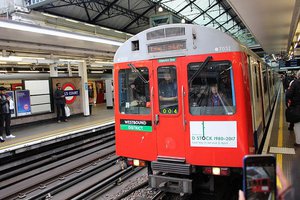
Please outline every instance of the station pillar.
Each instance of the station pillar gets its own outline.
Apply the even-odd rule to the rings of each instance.
[[[58,69],[57,64],[51,64],[50,67],[50,77],[58,77]]]
[[[68,65],[68,73],[69,77],[72,77],[72,71],[71,66],[69,61],[67,67]]]
[[[88,92],[88,85],[87,70],[87,66],[85,60],[84,62],[80,62],[78,67],[79,75],[81,78],[81,82],[82,100],[83,112],[84,116],[89,116],[90,114],[89,109]]]

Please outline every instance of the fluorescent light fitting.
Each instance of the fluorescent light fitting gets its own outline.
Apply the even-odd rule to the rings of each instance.
[[[27,65],[31,65],[33,63],[27,62],[17,62],[17,64],[22,65],[22,64],[25,65],[23,64]]]
[[[0,70],[0,73],[7,73],[7,70]]]
[[[15,62],[22,61],[22,58],[14,56],[4,57],[0,56],[0,61],[9,61],[7,62],[11,61],[9,62]]]
[[[294,49],[297,47],[298,43],[296,42],[294,46]]]
[[[299,33],[297,40],[299,43],[300,39],[300,35]]]
[[[65,18],[65,20],[71,22],[75,23],[79,23],[80,22],[72,19]]]
[[[54,18],[58,18],[59,17],[51,14],[46,13],[42,13],[42,15]]]
[[[22,73],[39,73],[39,71],[17,71],[15,72]]]
[[[7,64],[7,62],[4,62],[0,61],[0,64]]]
[[[37,57],[21,57],[19,58],[27,59],[40,60],[45,60],[45,58]]]
[[[83,23],[88,26],[95,27],[95,25],[86,23]]]
[[[111,40],[94,37],[82,35],[71,33],[55,30],[51,29],[47,29],[34,26],[30,26],[18,23],[12,23],[1,21],[0,22],[0,27],[12,29],[17,30],[30,32],[43,34],[48,35],[56,36],[73,39],[82,40],[86,41],[99,43],[112,45],[116,46],[120,46],[124,43]]]
[[[99,61],[95,61],[95,63],[104,64],[111,64],[112,66],[113,62],[109,62]]]
[[[89,71],[92,73],[97,74],[101,74],[105,72],[103,71]]]
[[[121,33],[122,35],[123,32],[116,30],[114,30],[114,32],[119,33]]]
[[[106,30],[111,30],[111,29],[103,27],[100,27],[101,29]]]
[[[59,61],[66,62],[84,62],[84,60],[79,60],[65,59],[59,59]]]

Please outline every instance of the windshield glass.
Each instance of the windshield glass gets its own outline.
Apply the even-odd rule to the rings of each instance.
[[[158,67],[158,80],[159,100],[159,104],[160,112],[163,114],[177,114],[178,112],[178,101],[177,82],[176,67],[174,66],[166,66],[162,67]]]
[[[119,70],[119,105],[120,105],[119,109],[120,113],[125,114],[150,114],[150,106],[149,83],[148,84],[149,77],[149,73],[146,67],[141,68],[133,69],[125,69]],[[139,73],[136,71],[138,69]]]
[[[189,103],[190,113],[193,115],[230,115],[234,114],[236,110],[234,90],[233,77],[231,63],[226,61],[222,61],[220,62],[210,62],[202,68],[200,72],[189,84]],[[188,81],[192,77],[194,73],[198,70],[202,63],[190,63],[188,66]]]

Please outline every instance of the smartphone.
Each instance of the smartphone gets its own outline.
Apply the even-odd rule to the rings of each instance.
[[[244,193],[247,200],[275,200],[277,195],[276,182],[276,158],[272,155],[248,155],[244,157],[243,164],[243,181]]]

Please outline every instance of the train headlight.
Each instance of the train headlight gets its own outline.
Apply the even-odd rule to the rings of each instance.
[[[220,175],[221,173],[221,169],[218,167],[213,167],[212,170],[213,175]]]

